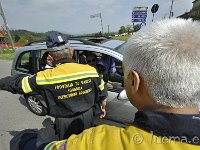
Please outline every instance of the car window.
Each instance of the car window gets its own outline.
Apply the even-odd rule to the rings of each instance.
[[[18,58],[16,66],[16,70],[21,71],[21,72],[29,74],[32,73],[31,66],[30,68],[31,60],[32,56],[31,58],[31,52],[29,51],[27,52],[25,52],[21,54]]]
[[[88,51],[77,51],[78,59],[78,63],[83,64],[88,64],[97,69],[97,71],[101,76],[106,83],[107,85],[108,90],[114,92],[120,92],[124,89],[123,78],[122,62],[119,60],[111,56],[100,53]]]
[[[43,57],[44,53],[48,51],[46,49],[42,49],[40,50],[35,51],[35,55],[36,65],[36,72],[46,69],[45,68],[46,63]],[[73,58],[77,63],[78,61],[76,55],[77,55],[75,50],[74,52]]]
[[[48,51],[46,50],[40,50],[37,54],[37,56],[36,56],[38,60],[38,64],[37,62],[38,68],[37,66],[39,72],[40,69],[41,70],[45,69],[46,61],[45,63],[44,57],[44,53]]]
[[[45,67],[46,65],[46,60],[45,62],[46,57],[44,57],[45,52],[47,52],[47,50],[46,49],[43,49],[35,51],[35,55],[36,65],[36,72],[46,69]]]
[[[29,50],[31,51],[27,51],[22,53],[18,56],[17,62],[15,68],[17,71],[28,74],[34,74],[38,72],[40,69],[41,71],[41,55],[42,57],[41,53],[44,53],[45,50]]]

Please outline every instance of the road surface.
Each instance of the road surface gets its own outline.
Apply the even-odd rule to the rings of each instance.
[[[0,150],[10,150],[10,141],[16,134],[25,129],[38,129],[41,134],[42,138],[49,138],[45,140],[50,140],[54,139],[54,132],[51,127],[50,122],[54,120],[48,116],[43,117],[39,116],[36,115],[30,112],[26,106],[26,104],[25,100],[21,96],[17,94],[13,94],[5,91],[0,91]],[[0,78],[10,75],[11,65],[12,65],[12,61],[2,60],[0,58]]]

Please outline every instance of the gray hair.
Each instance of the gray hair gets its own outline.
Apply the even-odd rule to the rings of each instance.
[[[72,48],[67,48],[57,51],[50,51],[51,56],[55,59],[56,62],[67,58],[67,56],[73,56],[73,53]]]
[[[127,77],[129,71],[134,70],[138,72],[143,82],[149,93],[154,99],[158,104],[175,108],[191,107],[196,106],[200,98],[200,22],[193,22],[192,20],[176,19],[172,19],[164,20],[154,23],[149,26],[145,27],[140,31],[136,33],[128,40],[123,56],[123,62],[125,69],[124,76]]]

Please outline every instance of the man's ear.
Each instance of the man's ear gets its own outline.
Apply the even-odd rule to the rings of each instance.
[[[128,75],[128,80],[131,81],[132,85],[130,86],[131,90],[131,93],[134,94],[138,92],[139,87],[140,83],[140,79],[138,73],[135,71],[130,71]]]

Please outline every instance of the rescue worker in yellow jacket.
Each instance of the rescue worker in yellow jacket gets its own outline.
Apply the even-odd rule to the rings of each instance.
[[[12,77],[6,77],[0,80],[0,89],[9,91],[13,93],[26,93],[35,94],[33,93],[41,94],[45,99],[47,103],[48,107],[49,115],[55,117],[55,128],[60,140],[67,138],[72,134],[80,134],[83,130],[92,126],[93,118],[98,115],[101,118],[105,116],[106,111],[105,111],[107,92],[103,81],[99,76],[95,68],[88,65],[77,64],[72,58],[74,50],[69,46],[68,39],[61,34],[62,33],[54,32],[51,35],[47,36],[46,42],[47,50],[53,59],[54,68],[41,71],[36,74],[31,76],[25,75],[20,75]]]
[[[133,124],[126,128],[120,128],[112,126],[103,125],[88,129],[78,135],[73,135],[65,140],[51,143],[46,146],[44,150],[55,150],[60,149],[65,150],[73,150],[77,149],[86,150],[112,150],[118,149],[133,150],[145,150],[150,149],[156,150],[173,149],[196,150],[200,148],[200,116],[198,108],[200,97],[200,23],[176,18],[177,19],[164,20],[157,22],[145,27],[133,35],[128,41],[123,54],[123,61],[125,81],[124,82],[127,95],[130,101],[139,111],[135,114],[135,118]]]

